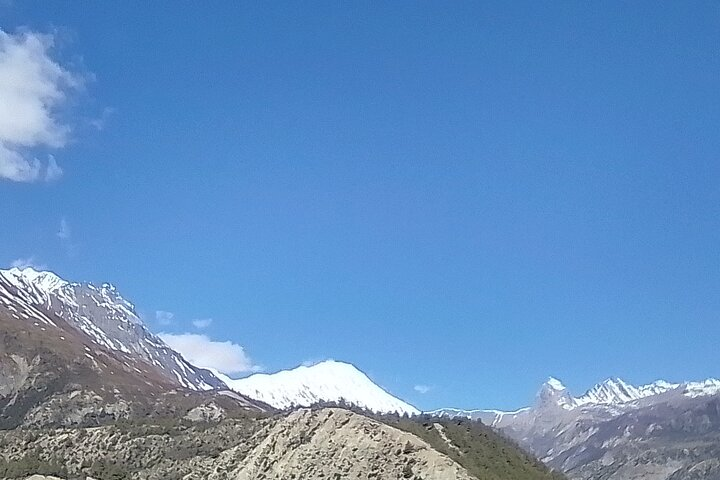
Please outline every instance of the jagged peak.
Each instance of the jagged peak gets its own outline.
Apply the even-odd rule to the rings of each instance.
[[[536,397],[536,406],[540,408],[553,408],[560,407],[564,409],[571,409],[574,405],[574,400],[570,395],[566,387],[561,381],[554,377],[549,377],[542,385]]]
[[[576,399],[575,403],[579,406],[590,404],[619,404],[639,399],[643,397],[638,389],[632,385],[617,377],[610,377],[590,388],[584,395]]]
[[[7,270],[0,270],[0,272],[10,276],[17,280],[21,280],[49,292],[54,291],[70,283],[60,277],[52,271],[38,270],[30,266],[22,268],[14,267]]]
[[[44,295],[55,294],[65,287],[86,289],[90,291],[99,293],[111,301],[116,302],[123,307],[127,309],[131,321],[135,323],[142,323],[136,313],[134,305],[122,296],[114,284],[106,282],[97,285],[91,282],[71,282],[62,278],[52,271],[41,270],[28,266],[22,268],[16,267],[12,267],[8,269],[0,269],[0,274],[17,287],[23,289],[25,285],[29,285],[40,291]]]
[[[112,284],[102,283],[99,287],[87,282],[71,283],[48,271],[40,271],[31,267],[21,268],[16,267],[6,270],[0,270],[1,285],[11,285],[14,289],[0,288],[0,295],[5,305],[12,305],[16,318],[32,318],[57,328],[59,318],[71,327],[83,333],[98,346],[155,366],[167,377],[186,388],[202,390],[225,386],[220,380],[186,362],[179,353],[171,349],[146,327],[135,311],[133,304],[123,298]]]
[[[613,376],[611,376],[600,382],[600,385],[629,385],[629,384],[619,377]]]
[[[618,377],[608,377],[608,378],[597,384],[591,388],[588,392],[593,391],[612,389],[617,390],[634,390],[637,388],[632,385],[626,382]]]
[[[0,269],[0,274],[5,274],[26,281],[26,282],[50,291],[56,290],[66,285],[81,286],[86,286],[93,290],[102,290],[116,294],[119,294],[117,287],[113,283],[103,282],[98,286],[91,282],[71,282],[64,279],[52,271],[39,269],[29,266],[23,267],[12,267],[8,269]]]

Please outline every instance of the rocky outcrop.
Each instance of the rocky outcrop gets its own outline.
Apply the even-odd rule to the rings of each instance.
[[[218,422],[226,416],[224,409],[213,402],[210,402],[206,404],[200,405],[190,410],[184,417],[187,420],[194,422]]]
[[[430,480],[473,479],[462,467],[415,436],[346,410],[328,408],[317,411],[303,409],[294,412],[258,434],[263,440],[241,461],[229,471],[225,471],[220,467],[208,477],[212,480],[231,478],[239,480],[301,478],[385,479],[390,478],[412,478]],[[219,459],[221,463],[233,464],[234,450],[223,453]]]

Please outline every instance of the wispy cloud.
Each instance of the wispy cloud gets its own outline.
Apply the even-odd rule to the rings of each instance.
[[[57,165],[54,155],[48,155],[48,161],[47,166],[45,170],[45,180],[49,182],[55,181],[62,177],[64,171]]]
[[[69,224],[66,218],[62,217],[60,221],[60,226],[58,231],[56,234],[57,237],[63,240],[70,240],[72,235],[71,229]]]
[[[195,327],[199,329],[203,329],[208,327],[212,324],[213,320],[212,318],[206,318],[204,319],[196,319],[192,321],[192,323]]]
[[[431,391],[433,387],[427,385],[419,384],[414,386],[414,390],[421,394],[426,394]]]
[[[27,31],[11,34],[0,30],[0,178],[17,182],[54,181],[62,176],[62,170],[51,155],[45,163],[34,156],[30,150],[39,147],[57,149],[65,147],[71,127],[59,118],[58,109],[66,103],[69,93],[82,87],[83,80],[81,76],[70,71],[53,59],[51,55],[54,44],[54,36]]]
[[[155,311],[155,318],[158,323],[165,326],[171,324],[174,318],[174,313],[166,311],[160,310]]]
[[[204,335],[188,333],[177,334],[165,333],[159,333],[160,338],[172,348],[177,351],[192,364],[202,368],[211,368],[228,375],[232,374],[261,371],[261,367],[255,365],[246,353],[243,347],[230,341],[215,341]]]
[[[58,229],[55,235],[59,238],[68,256],[72,257],[76,255],[78,250],[78,246],[73,240],[73,233],[69,222],[65,216],[61,217]]]
[[[100,131],[104,129],[111,116],[115,114],[115,109],[110,107],[105,107],[99,117],[89,120],[89,125],[96,129],[96,130]]]
[[[11,261],[11,267],[16,268],[24,269],[25,268],[32,268],[36,270],[47,270],[47,265],[40,263],[36,260],[35,256],[31,256],[26,258],[21,258]]]

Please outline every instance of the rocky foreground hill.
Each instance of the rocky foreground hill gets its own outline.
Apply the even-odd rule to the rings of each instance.
[[[479,422],[421,417],[379,416],[341,408],[319,407],[279,411],[266,404],[233,391],[211,373],[190,364],[145,328],[130,306],[112,287],[67,283],[49,275],[34,275],[32,280],[0,274],[0,478],[19,479],[35,474],[61,478],[130,479],[440,479],[536,480],[561,477]]]
[[[356,413],[336,408],[325,408],[317,410],[301,409],[285,415],[261,417],[243,415],[223,418],[223,412],[216,419],[196,418],[192,414],[155,421],[126,420],[93,427],[59,428],[19,428],[3,432],[0,474],[3,478],[20,478],[35,471],[71,479],[87,475],[103,479],[135,478],[142,479],[190,479],[379,478],[469,479],[474,478],[465,468],[418,437]]]

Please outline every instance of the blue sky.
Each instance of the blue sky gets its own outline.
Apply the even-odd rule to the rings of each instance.
[[[0,102],[0,162],[18,161],[32,168],[0,182],[0,262],[31,260],[73,280],[113,281],[157,331],[200,334],[241,345],[250,361],[270,371],[328,357],[353,362],[392,392],[425,409],[444,406],[516,408],[530,402],[541,381],[553,374],[578,393],[610,375],[637,382],[718,377],[720,323],[720,5],[716,2],[464,2],[214,2],[35,2],[0,3],[3,44],[30,48],[26,38],[42,32],[41,60],[62,69],[39,91],[41,109],[25,89],[16,89],[19,102]],[[29,121],[24,144],[16,127]],[[212,319],[199,329],[192,321]]]

